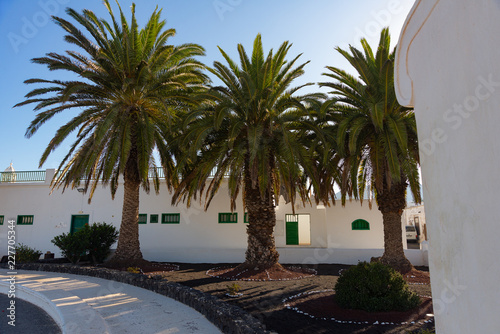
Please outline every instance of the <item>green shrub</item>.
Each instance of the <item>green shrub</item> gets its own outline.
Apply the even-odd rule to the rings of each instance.
[[[94,263],[103,263],[110,251],[112,244],[117,240],[118,232],[114,226],[106,223],[95,223],[90,226],[86,224],[83,228],[72,234],[63,233],[63,234],[55,237],[52,241],[58,248],[60,248],[64,256],[73,263],[77,263],[81,258],[87,255],[89,259]]]
[[[20,243],[20,244],[17,245],[15,249],[16,253],[15,258],[18,263],[36,262],[39,258],[42,253],[41,251],[29,247]]]
[[[335,286],[336,296],[336,301],[341,307],[351,309],[359,309],[371,312],[380,311],[405,311],[414,308],[420,304],[420,299],[415,293],[410,291],[408,285],[401,274],[390,267],[378,262],[370,263],[362,262],[342,272]]]
[[[68,233],[64,233],[58,236],[54,237],[51,241],[54,245],[58,247],[66,258],[72,263],[76,263],[80,260],[82,256],[86,255],[86,252],[88,248],[88,241],[80,232],[81,230],[72,234]]]
[[[118,237],[118,232],[114,226],[109,224],[103,223],[95,223],[89,227],[87,224],[83,230],[85,230],[85,235],[88,241],[88,251],[90,259],[93,263],[102,263],[106,259],[110,252],[110,248],[116,241]]]

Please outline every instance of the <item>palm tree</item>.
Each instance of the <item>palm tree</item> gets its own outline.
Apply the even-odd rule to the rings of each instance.
[[[390,37],[388,29],[382,29],[379,45],[375,55],[365,39],[361,40],[363,51],[350,46],[350,52],[336,48],[350,63],[359,74],[357,78],[340,69],[333,67],[327,67],[329,72],[325,74],[335,82],[324,82],[319,85],[332,88],[337,104],[333,109],[341,116],[338,125],[335,129],[338,153],[344,158],[340,166],[343,168],[341,186],[342,200],[348,195],[363,199],[365,192],[374,194],[379,209],[382,213],[384,225],[384,254],[379,260],[402,272],[411,271],[411,264],[404,255],[402,240],[401,214],[406,205],[406,191],[409,184],[416,202],[421,202],[418,165],[419,161],[416,124],[413,110],[399,105],[395,95],[393,74],[394,70],[394,50],[390,53]]]
[[[47,121],[60,112],[67,111],[77,112],[74,118],[59,128],[45,150],[40,160],[41,167],[51,152],[74,132],[77,138],[59,166],[59,172],[52,182],[52,187],[75,188],[83,181],[85,191],[90,190],[89,202],[99,182],[110,186],[113,199],[122,177],[124,181],[124,200],[118,246],[111,263],[140,263],[143,259],[139,244],[138,223],[139,196],[140,186],[149,193],[151,176],[155,191],[159,192],[160,176],[156,168],[155,154],[158,155],[169,188],[176,184],[177,175],[172,173],[175,165],[170,148],[166,144],[172,125],[178,121],[178,112],[192,106],[192,94],[201,88],[207,78],[202,72],[205,67],[192,57],[204,54],[204,49],[197,44],[167,45],[167,39],[175,34],[174,29],[164,29],[166,22],[160,19],[161,10],[155,9],[144,28],[139,29],[135,15],[135,5],[131,6],[132,19],[129,25],[118,3],[120,18],[117,22],[109,2],[105,0],[105,5],[111,18],[111,23],[97,17],[91,10],[83,10],[81,14],[69,8],[65,11],[90,34],[91,38],[86,37],[77,27],[62,18],[54,17],[54,21],[67,32],[65,39],[68,43],[75,45],[84,52],[68,51],[64,54],[49,53],[44,57],[32,59],[34,63],[45,65],[51,70],[62,70],[74,74],[76,79],[68,81],[39,79],[25,80],[26,84],[42,84],[46,87],[33,89],[18,106],[35,103],[34,110],[39,112],[26,131],[26,137],[30,138]]]
[[[240,67],[219,47],[228,66],[216,61],[210,72],[222,81],[223,86],[214,87],[207,93],[213,103],[196,112],[192,112],[185,120],[186,127],[183,144],[191,159],[180,164],[184,177],[173,197],[173,204],[185,200],[189,205],[192,197],[205,196],[205,209],[221,185],[227,179],[231,201],[231,210],[235,210],[237,197],[242,190],[244,207],[248,213],[249,224],[247,228],[248,242],[245,261],[237,270],[247,268],[263,270],[276,266],[282,269],[278,263],[279,255],[275,247],[273,229],[276,223],[275,204],[281,191],[294,203],[298,195],[304,201],[309,200],[305,175],[310,172],[311,164],[308,152],[300,142],[298,134],[309,126],[303,102],[315,98],[319,94],[293,95],[303,86],[291,87],[292,82],[303,74],[306,63],[293,67],[300,55],[288,62],[285,58],[292,44],[284,42],[274,54],[272,49],[265,57],[260,34],[254,40],[252,55],[248,56],[242,45],[238,45]]]

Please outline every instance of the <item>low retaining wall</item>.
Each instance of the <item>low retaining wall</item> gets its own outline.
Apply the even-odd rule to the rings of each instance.
[[[266,330],[263,324],[239,307],[226,303],[213,296],[183,285],[165,280],[151,279],[144,275],[118,271],[105,268],[88,267],[66,264],[27,263],[29,264],[18,264],[16,269],[55,272],[91,276],[128,284],[149,290],[176,300],[194,309],[202,314],[211,322],[219,328],[222,332],[230,334],[270,334],[275,333]]]

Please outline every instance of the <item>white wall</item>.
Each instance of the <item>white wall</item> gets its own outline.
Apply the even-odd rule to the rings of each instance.
[[[141,249],[146,259],[155,261],[188,262],[198,263],[209,262],[227,263],[243,261],[247,244],[246,226],[241,201],[237,208],[238,220],[237,224],[218,224],[218,216],[219,212],[230,212],[230,205],[226,187],[222,187],[216,195],[207,211],[196,201],[189,209],[182,203],[177,206],[171,206],[171,196],[164,185],[160,188],[160,194],[140,192],[140,213],[147,214],[147,224],[139,224],[139,230]],[[319,209],[314,205],[296,204],[296,213],[310,215],[311,245],[286,245],[285,226],[285,215],[293,213],[292,207],[281,198],[277,211],[277,225],[275,229],[276,244],[281,256],[281,263],[340,263],[353,264],[383,254],[383,231],[382,216],[375,206],[370,210],[367,201],[362,206],[356,201],[348,202],[344,208],[338,203],[334,206]],[[113,202],[108,188],[98,187],[90,205],[87,201],[87,195],[80,194],[76,189],[57,190],[50,195],[49,181],[37,183],[0,183],[0,215],[5,215],[5,223],[0,228],[0,249],[6,249],[8,219],[12,218],[17,219],[17,215],[34,215],[34,225],[16,225],[16,241],[38,249],[43,252],[50,251],[60,256],[60,252],[50,241],[54,236],[70,231],[71,219],[72,215],[84,214],[89,215],[89,222],[104,222],[112,224],[119,228],[121,219],[123,188],[119,187]],[[161,213],[180,213],[180,224],[161,224]],[[366,219],[370,224],[370,231],[352,231],[351,224],[355,219]],[[159,223],[150,223],[150,214],[159,214]],[[417,255],[414,265],[423,265]]]
[[[341,206],[340,201],[337,201],[336,206],[326,208],[328,220],[327,222],[328,230],[328,235],[330,239],[328,244],[330,248],[373,249],[383,249],[384,245],[383,236],[383,226],[382,215],[378,209],[376,203],[371,210],[366,200],[361,206],[359,202],[353,201],[351,202],[347,201],[344,208]],[[370,223],[370,230],[352,230],[351,223],[357,219],[364,219]]]
[[[418,129],[429,246],[429,260],[437,333],[498,333],[500,328],[498,278],[500,274],[498,222],[498,191],[500,183],[500,146],[498,140],[500,93],[500,4],[498,0],[465,1],[447,0],[418,0],[403,27],[398,45],[395,74],[397,95],[401,104],[414,106]]]

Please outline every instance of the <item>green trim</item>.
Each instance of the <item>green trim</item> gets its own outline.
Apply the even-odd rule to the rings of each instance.
[[[358,220],[353,221],[351,225],[352,226],[352,230],[370,230],[370,224],[366,220],[360,219],[356,219]]]
[[[222,224],[229,223],[237,223],[237,213],[230,213],[225,212],[227,213],[219,213],[219,216],[218,223],[224,223]]]
[[[164,224],[179,224],[180,222],[180,213],[166,213],[162,214],[162,219],[161,223]]]
[[[4,221],[4,216],[2,215],[0,215],[0,225],[3,225]]]
[[[249,223],[248,218],[248,212],[245,212],[244,215],[244,223]]]
[[[17,225],[33,225],[34,219],[34,215],[18,215],[17,218]]]
[[[151,214],[150,217],[150,223],[158,223],[159,219],[159,215],[157,214]]]
[[[139,214],[138,220],[138,224],[147,224],[147,214]]]

